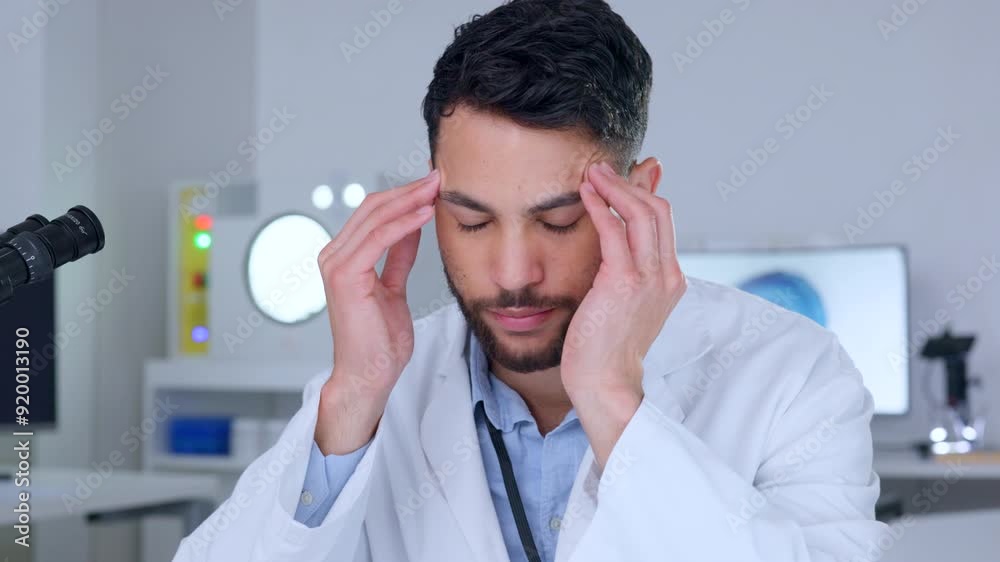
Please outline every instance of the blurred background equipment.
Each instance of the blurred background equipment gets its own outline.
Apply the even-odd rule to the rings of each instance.
[[[19,287],[15,298],[0,305],[0,334],[4,335],[0,340],[0,357],[9,358],[10,366],[4,365],[9,370],[18,367],[13,364],[19,350],[16,334],[25,329],[29,335],[25,340],[29,345],[30,368],[29,372],[30,398],[28,422],[30,427],[17,424],[16,398],[19,394],[18,389],[20,382],[15,376],[22,373],[12,372],[3,378],[0,387],[0,404],[5,405],[0,410],[0,429],[20,431],[44,428],[55,429],[57,420],[56,367],[59,361],[59,346],[64,345],[72,332],[68,330],[55,330],[55,274],[47,279]]]
[[[257,183],[219,185],[207,180],[175,182],[170,190],[170,203],[167,208],[168,238],[168,352],[171,357],[201,356],[226,360],[251,358],[269,360],[290,356],[312,359],[330,357],[330,330],[325,314],[326,300],[317,260],[319,253],[370,191],[391,187],[386,175],[332,170],[320,185],[284,190],[286,198],[263,197]]]
[[[65,214],[50,221],[40,214],[33,215],[0,235],[0,304],[9,300],[18,286],[40,282],[49,278],[55,268],[103,249],[105,242],[104,230],[96,215],[86,207],[79,205],[72,208]]]
[[[909,289],[906,251],[902,245],[851,246],[824,247],[679,250],[678,255],[681,267],[686,274],[742,289],[809,318],[834,332],[861,372],[866,386],[873,395],[876,416],[902,416],[910,411],[910,350],[908,344]],[[774,320],[763,317],[753,320],[753,329],[745,331],[744,337],[767,337],[767,329]]]
[[[142,465],[151,470],[214,476],[229,490],[252,460],[277,443],[281,432],[300,404],[302,387],[309,378],[329,368],[332,360],[331,333],[326,313],[326,298],[317,261],[319,253],[371,191],[391,188],[388,174],[360,173],[337,169],[322,177],[323,184],[282,189],[283,197],[265,196],[257,183],[216,184],[213,179],[173,182],[167,209],[168,301],[167,357],[145,361],[142,403],[144,417],[154,416],[159,404],[172,404],[166,423],[158,425],[142,447]],[[153,559],[176,545],[176,522],[151,519],[142,525],[143,559]]]
[[[0,335],[0,351],[5,358],[10,358],[13,370],[0,385],[0,404],[9,405],[0,409],[0,426],[29,431],[41,428],[54,429],[57,415],[55,375],[59,349],[81,328],[73,322],[56,329],[56,313],[54,269],[99,251],[105,246],[105,233],[100,221],[89,208],[79,205],[51,221],[39,214],[32,215],[0,234]]]
[[[980,384],[980,379],[968,375],[967,356],[976,340],[975,336],[953,336],[949,328],[944,333],[925,342],[920,354],[926,359],[941,359],[945,368],[945,399],[943,404],[936,404],[935,417],[940,421],[929,433],[930,444],[924,444],[929,454],[936,455],[966,455],[983,452],[985,446],[984,437],[986,421],[984,412],[975,410],[970,399],[969,388]],[[1000,461],[1000,454],[996,460]]]

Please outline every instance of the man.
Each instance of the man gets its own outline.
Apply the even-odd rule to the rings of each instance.
[[[437,64],[423,106],[431,143],[430,175],[414,183],[368,197],[318,258],[323,272],[334,344],[334,368],[308,383],[302,405],[276,444],[243,473],[230,499],[180,545],[176,561],[598,561],[615,560],[753,562],[856,560],[868,556],[884,528],[873,516],[880,483],[872,470],[871,418],[874,406],[859,374],[833,334],[809,320],[742,292],[684,276],[677,263],[670,205],[656,194],[662,167],[656,159],[635,160],[645,135],[652,68],[650,57],[626,23],[602,1],[516,0],[462,26]],[[458,301],[413,322],[406,299],[406,284],[424,226],[433,216],[449,289]],[[375,264],[387,253],[381,275]]]

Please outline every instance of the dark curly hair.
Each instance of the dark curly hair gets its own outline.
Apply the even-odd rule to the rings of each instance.
[[[581,131],[612,156],[616,170],[627,174],[642,145],[647,126],[649,97],[652,85],[652,60],[640,41],[619,15],[603,0],[512,0],[455,28],[455,38],[437,62],[422,108],[428,131],[430,154],[433,162],[441,117],[449,116],[459,104],[500,115],[523,126],[543,129]]]

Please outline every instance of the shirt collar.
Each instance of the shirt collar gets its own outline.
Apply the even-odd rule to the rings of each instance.
[[[473,408],[482,400],[488,419],[499,429],[504,432],[512,431],[519,422],[535,424],[535,421],[522,397],[518,393],[492,374],[489,370],[487,358],[478,340],[470,329],[468,335],[469,364],[471,383],[472,404]],[[565,424],[578,418],[573,408],[561,423]]]

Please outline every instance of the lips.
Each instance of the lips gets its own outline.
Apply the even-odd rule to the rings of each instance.
[[[518,308],[516,309],[490,309],[489,312],[505,329],[515,332],[522,332],[531,330],[538,327],[549,318],[555,309],[527,308]]]
[[[513,308],[511,309],[493,309],[492,312],[501,315],[514,318],[522,318],[546,311],[551,309],[535,308]]]

